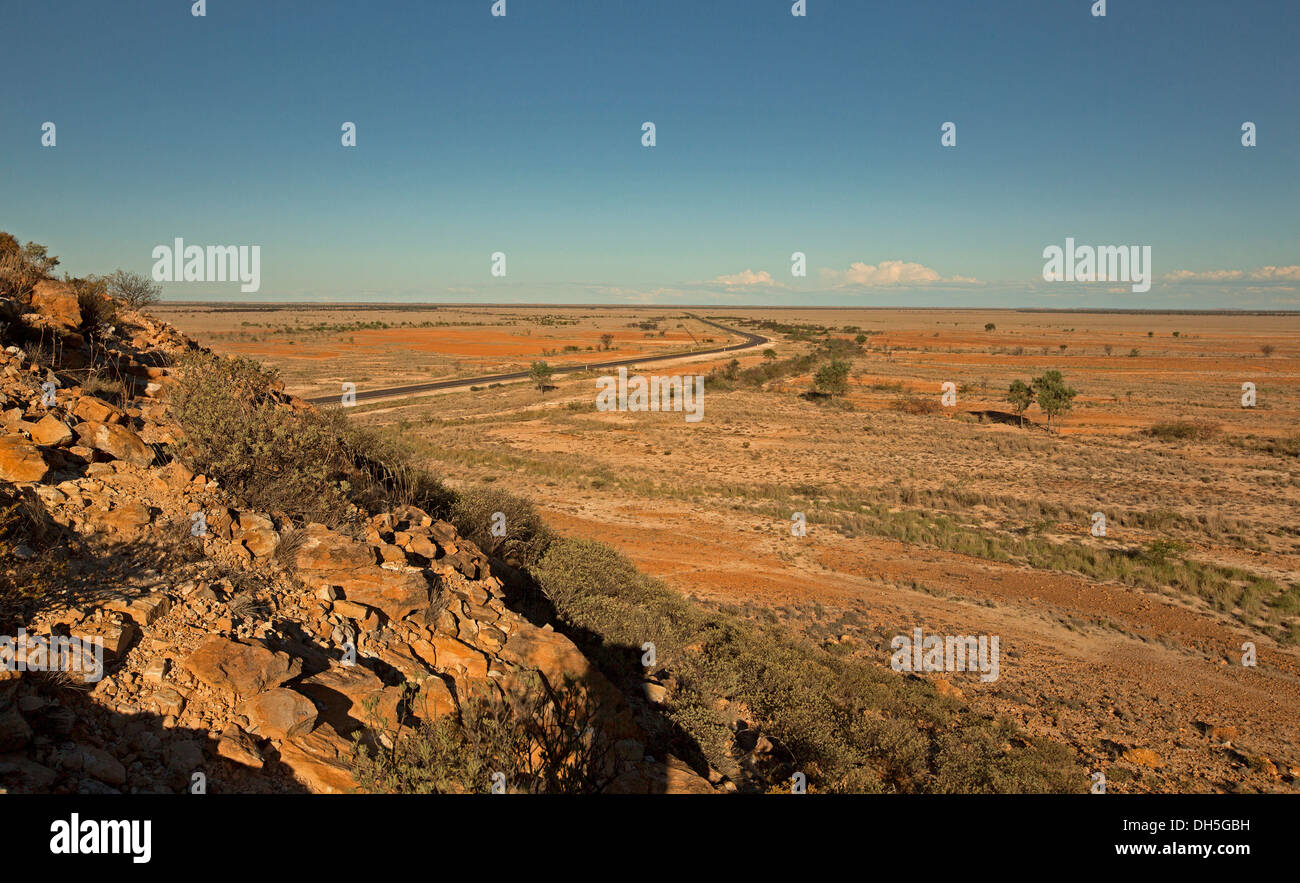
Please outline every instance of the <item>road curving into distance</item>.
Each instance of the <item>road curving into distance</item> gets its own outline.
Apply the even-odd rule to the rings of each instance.
[[[745,338],[742,343],[689,352],[640,357],[566,367],[556,366],[553,373],[557,376],[594,370],[646,364],[743,350],[770,342],[770,338],[738,330],[691,314],[686,314],[691,318],[724,331]],[[355,391],[355,402],[404,396],[427,392],[526,379],[530,376],[530,372],[526,370],[516,372],[414,384],[387,388]],[[306,399],[310,403],[320,405],[336,403],[341,399],[339,394]]]

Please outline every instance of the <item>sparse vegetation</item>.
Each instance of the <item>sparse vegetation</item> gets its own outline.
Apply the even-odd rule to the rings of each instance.
[[[1198,420],[1178,420],[1154,424],[1143,432],[1147,435],[1162,441],[1187,440],[1196,440],[1201,441],[1213,438],[1220,433],[1220,426],[1212,421]]]
[[[416,504],[436,512],[446,509],[451,495],[432,476],[407,466],[393,445],[372,432],[351,426],[337,411],[295,413],[282,405],[275,373],[249,360],[194,352],[183,360],[172,400],[173,412],[185,433],[185,442],[173,452],[195,470],[215,477],[255,507],[267,511],[282,511],[304,521],[313,520],[336,525],[354,520],[358,506],[374,508],[384,502]]]
[[[1019,418],[1022,426],[1024,421],[1023,414],[1034,400],[1032,388],[1022,380],[1017,379],[1010,385],[1007,396],[1007,400],[1012,406],[1014,412]]]
[[[817,371],[813,380],[814,388],[819,392],[829,396],[842,395],[847,392],[847,381],[851,364],[838,359],[833,359]]]
[[[1019,749],[992,751],[977,768],[964,760],[960,745],[970,741],[1002,745],[1015,729],[1005,722],[961,715],[927,683],[906,680],[885,669],[816,649],[772,627],[764,627],[697,607],[639,571],[623,556],[600,542],[562,538],[555,541],[535,571],[542,588],[567,622],[599,637],[588,649],[614,677],[643,678],[634,648],[649,640],[656,645],[660,672],[671,674],[678,684],[669,712],[673,720],[694,738],[710,764],[734,776],[740,773],[728,751],[730,729],[716,709],[719,698],[743,705],[775,747],[754,772],[763,790],[788,789],[788,776],[796,769],[805,773],[814,790],[865,792],[894,791],[1081,791],[1076,764],[1065,749],[1017,736]]]
[[[162,291],[161,285],[144,275],[119,269],[106,278],[107,294],[133,309],[139,310],[158,302]]]
[[[544,361],[536,361],[532,363],[529,374],[530,380],[536,385],[539,390],[545,391],[547,385],[554,374],[554,368]]]
[[[488,793],[497,783],[508,793],[578,794],[599,792],[612,778],[612,746],[601,725],[601,706],[584,686],[571,679],[554,687],[536,675],[505,698],[492,694],[466,695],[456,716],[425,717],[412,729],[379,717],[372,702],[368,709],[372,731],[383,736],[368,745],[362,732],[355,735],[351,769],[362,792],[407,794]]]
[[[1059,418],[1062,414],[1071,410],[1073,406],[1073,400],[1077,395],[1077,391],[1065,384],[1062,374],[1059,370],[1050,370],[1033,380],[1032,387],[1038,405],[1047,418],[1049,428],[1054,418]]]

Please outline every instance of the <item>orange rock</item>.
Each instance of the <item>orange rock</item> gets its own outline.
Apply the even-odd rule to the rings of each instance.
[[[268,738],[281,739],[292,738],[309,733],[317,722],[317,711],[315,705],[308,698],[293,690],[282,688],[273,688],[251,697],[242,704],[241,710],[255,727],[258,734]]]
[[[0,440],[0,479],[13,482],[42,481],[48,473],[49,469],[38,448],[19,436],[2,436]]]
[[[280,748],[280,761],[289,769],[296,780],[314,793],[326,793],[339,794],[355,791],[358,787],[351,773],[352,742],[338,733],[328,724],[321,724],[308,735],[286,740]]]
[[[120,424],[87,422],[77,425],[76,430],[85,444],[115,459],[122,460],[141,467],[149,467],[154,459],[154,451],[132,430]]]
[[[30,428],[32,440],[38,444],[49,446],[61,446],[71,442],[74,436],[72,431],[67,424],[53,416],[48,414]]]
[[[51,323],[68,331],[75,331],[80,325],[82,320],[76,292],[68,283],[52,280],[43,280],[34,285],[31,301],[33,309],[39,314],[49,319]]]
[[[279,685],[301,673],[301,662],[282,652],[273,652],[259,644],[245,644],[214,635],[206,639],[183,663],[198,679],[236,699],[241,699]]]
[[[80,396],[72,410],[73,414],[83,420],[94,423],[119,423],[123,417],[122,411],[104,400],[91,396]]]
[[[1121,759],[1144,767],[1155,768],[1163,767],[1164,763],[1160,757],[1155,751],[1145,748],[1133,748],[1126,751],[1122,754]]]

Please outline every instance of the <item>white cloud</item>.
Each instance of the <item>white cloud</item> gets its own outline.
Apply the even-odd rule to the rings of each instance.
[[[776,282],[768,271],[754,271],[747,269],[738,274],[718,276],[713,282],[729,287],[744,287],[757,286],[782,287]]]
[[[1175,282],[1217,282],[1237,280],[1243,278],[1245,274],[1239,270],[1221,270],[1201,271],[1177,270],[1164,275],[1164,281]]]
[[[1250,271],[1238,270],[1211,270],[1201,271],[1179,270],[1165,274],[1162,279],[1167,282],[1216,283],[1249,280],[1267,282],[1290,281],[1300,281],[1300,266],[1292,266],[1265,266]]]
[[[1300,266],[1293,265],[1284,267],[1270,266],[1261,267],[1251,272],[1252,280],[1271,281],[1300,281]]]
[[[918,263],[895,260],[887,260],[875,265],[858,262],[852,263],[847,271],[824,270],[822,275],[840,287],[874,287],[896,285],[929,285],[938,283],[970,285],[982,284],[977,279],[961,276],[944,278],[935,270]]]

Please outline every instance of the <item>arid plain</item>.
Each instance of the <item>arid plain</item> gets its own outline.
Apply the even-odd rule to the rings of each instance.
[[[1114,791],[1300,791],[1300,315],[741,308],[238,305],[172,303],[151,311],[218,352],[246,355],[279,369],[289,391],[307,397],[338,396],[344,382],[368,389],[524,370],[537,359],[562,369],[737,343],[703,318],[771,339],[741,352],[647,365],[633,374],[707,374],[703,420],[688,423],[681,413],[597,411],[595,372],[557,374],[546,391],[524,382],[362,402],[348,411],[355,420],[390,429],[451,485],[494,484],[531,498],[560,532],[607,541],[683,594],[760,619],[776,618],[821,643],[889,667],[891,638],[899,634],[997,635],[1002,655],[998,680],[984,683],[976,674],[923,674],[974,714],[1010,716],[1029,733],[1065,744]],[[1036,404],[1019,421],[1006,399],[1009,385],[1054,369],[1078,392],[1071,409],[1050,429]],[[810,397],[813,371],[833,353],[852,363],[845,394]],[[807,519],[806,536],[795,536],[795,512]],[[1095,512],[1105,516],[1105,536],[1094,535]],[[943,404],[945,382],[957,401]]]

